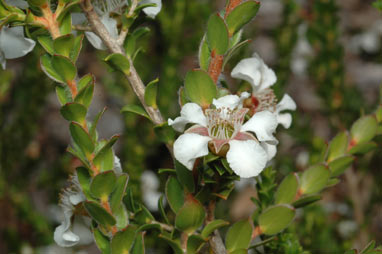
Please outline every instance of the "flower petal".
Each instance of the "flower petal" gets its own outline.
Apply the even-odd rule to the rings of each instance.
[[[234,68],[231,73],[231,77],[244,80],[248,82],[252,85],[253,88],[257,86],[260,86],[261,80],[261,75],[260,68],[261,62],[256,58],[245,58],[247,59],[242,59]]]
[[[247,178],[252,177],[259,175],[266,165],[268,156],[267,154],[258,142],[253,140],[240,141],[236,140],[232,140],[229,142],[230,146],[229,150],[227,153],[227,160],[230,166],[234,172],[238,175],[243,178]]]
[[[276,155],[277,151],[277,146],[273,144],[270,144],[265,142],[261,142],[261,145],[267,154],[268,161],[269,161]]]
[[[254,92],[258,90],[262,90],[267,88],[273,85],[277,80],[277,78],[273,70],[268,67],[260,57],[259,55],[255,53],[252,58],[247,58],[240,61],[231,72],[231,77],[242,79],[250,83]]]
[[[215,107],[218,108],[223,108],[236,109],[240,102],[240,97],[236,95],[227,95],[217,99],[213,99],[213,105],[217,106]]]
[[[176,159],[190,170],[192,170],[196,159],[197,158],[204,156],[208,154],[208,143],[211,139],[210,137],[202,136],[197,134],[191,133],[187,133],[181,135],[174,143],[174,155]]]
[[[22,25],[17,27],[3,27],[0,32],[0,48],[4,55],[5,59],[12,59],[21,57],[27,54],[32,51],[36,43],[32,40],[24,37],[24,31]]]
[[[279,113],[278,115],[277,113],[277,120],[278,124],[281,124],[284,128],[288,129],[291,125],[292,121],[292,117],[290,113],[282,113],[284,114]]]
[[[180,114],[180,116],[173,120],[172,119],[168,119],[168,125],[172,126],[176,131],[183,132],[186,125],[186,124],[191,123],[195,123],[205,127],[207,124],[207,120],[204,114],[202,109],[198,104],[194,103],[186,103],[182,108]]]
[[[64,211],[64,219],[61,225],[57,227],[56,228],[54,234],[54,239],[57,244],[62,247],[71,247],[75,245],[79,242],[80,239],[78,235],[74,234],[70,229],[71,224],[70,219],[71,221],[72,212],[70,211]]]
[[[258,140],[261,141],[276,141],[275,136],[274,138],[273,133],[276,129],[277,125],[277,120],[276,115],[268,111],[262,111],[254,114],[242,127],[240,131],[242,132],[245,131],[250,131],[255,133]]]
[[[276,108],[276,112],[280,112],[284,110],[296,110],[296,104],[292,98],[287,94],[285,94],[280,102],[277,104]]]
[[[139,3],[140,5],[145,4],[156,4],[156,6],[151,7],[147,7],[143,9],[143,12],[149,17],[154,19],[157,14],[161,11],[162,5],[161,0],[143,0]]]

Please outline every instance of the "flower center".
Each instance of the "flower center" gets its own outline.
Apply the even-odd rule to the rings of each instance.
[[[248,110],[249,109],[240,109],[232,110],[228,108],[221,108],[217,109],[207,109],[205,112],[207,119],[207,127],[209,136],[215,139],[220,140],[227,140],[233,138],[239,132],[244,120],[244,117]]]
[[[252,114],[266,110],[271,112],[275,112],[276,111],[277,99],[273,91],[273,90],[268,88],[263,90],[259,92],[254,93],[251,98],[247,99],[244,103],[244,106],[251,109],[251,114]]]

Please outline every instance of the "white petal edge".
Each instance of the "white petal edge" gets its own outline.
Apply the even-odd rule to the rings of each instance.
[[[70,222],[72,214],[72,212],[70,211],[64,211],[64,219],[61,225],[57,227],[56,228],[54,234],[54,239],[57,244],[62,247],[71,247],[75,245],[79,242],[80,238],[70,230],[71,222]]]
[[[176,131],[181,132],[183,132],[185,128],[186,124],[191,123],[199,124],[200,125],[206,127],[207,123],[207,120],[204,114],[202,109],[198,104],[194,103],[186,103],[182,108],[180,114],[181,115],[173,120],[168,118],[168,125],[173,127]]]
[[[296,104],[292,98],[287,94],[285,94],[282,99],[277,105],[276,108],[276,112],[280,112],[284,110],[296,110]]]
[[[0,48],[4,55],[5,59],[12,59],[21,57],[29,53],[34,48],[36,43],[32,40],[24,37],[24,31],[22,25],[17,27],[3,27],[0,32]]]
[[[262,146],[264,150],[267,154],[268,161],[271,161],[269,160],[273,159],[277,152],[277,146],[273,144],[270,144],[265,142],[261,142],[261,146]]]
[[[261,82],[259,90],[262,90],[270,87],[276,83],[277,79],[277,77],[275,73],[272,69],[268,67],[257,53],[256,52],[253,56],[258,59],[261,64],[260,65],[261,78]]]
[[[277,125],[277,119],[275,114],[268,111],[263,111],[255,113],[243,126],[242,125],[241,131],[249,131],[255,133],[258,140],[261,141],[276,141],[275,136],[274,138],[273,133],[276,129]]]
[[[215,105],[216,108],[226,108],[233,109],[237,108],[240,102],[240,97],[236,95],[227,95],[217,99],[213,99],[213,100],[212,104]]]
[[[290,113],[280,113],[278,114],[277,115],[277,120],[278,124],[281,124],[284,128],[288,129],[291,125],[292,121],[292,117]]]
[[[191,133],[187,133],[181,135],[174,143],[174,155],[177,160],[190,170],[192,170],[196,159],[197,158],[204,156],[208,154],[208,143],[211,139],[210,137],[202,136],[197,134]]]
[[[149,4],[153,3],[157,5],[153,7],[147,7],[143,9],[143,12],[149,17],[153,19],[155,18],[157,14],[161,11],[162,5],[162,4],[161,0],[143,0],[140,2],[140,6],[142,4]]]
[[[244,80],[248,82],[252,85],[253,90],[256,90],[259,85],[260,87],[261,79],[261,74],[260,70],[261,62],[256,58],[245,58],[247,59],[242,59],[234,68],[231,73],[231,77]]]
[[[260,174],[265,167],[267,162],[268,156],[264,150],[259,143],[253,140],[240,141],[236,140],[231,140],[229,143],[230,147],[226,157],[229,164],[233,171],[238,175],[243,178],[248,178],[256,176]]]

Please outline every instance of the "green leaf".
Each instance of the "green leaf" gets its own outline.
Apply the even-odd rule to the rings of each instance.
[[[299,178],[297,174],[295,173],[289,173],[284,179],[279,186],[275,194],[275,203],[278,204],[284,204],[282,203],[288,204],[292,202],[296,196],[298,190],[299,184]]]
[[[72,21],[71,14],[69,13],[62,17],[60,21],[60,33],[64,35],[69,34],[71,34],[72,30]]]
[[[109,139],[102,147],[97,153],[94,158],[93,161],[95,167],[96,167],[102,172],[109,170],[112,170],[114,167],[114,158],[113,154],[112,147],[116,142],[120,136],[119,135],[115,135]]]
[[[234,251],[229,253],[230,254],[248,254],[248,250],[246,249],[239,249]]]
[[[105,226],[112,226],[116,224],[116,221],[114,217],[109,213],[101,206],[98,203],[90,201],[87,201],[83,203],[86,210],[89,214],[97,223],[102,225]]]
[[[155,219],[148,209],[144,206],[142,204],[141,209],[138,213],[135,214],[135,221],[139,224],[151,224],[151,222],[155,220]]]
[[[126,113],[129,112],[137,114],[145,117],[150,120],[151,120],[147,113],[142,107],[137,105],[134,105],[130,104],[132,105],[127,105],[122,108],[121,111],[122,113]]]
[[[136,204],[134,201],[133,193],[131,189],[132,188],[127,188],[126,191],[126,195],[123,199],[123,203],[125,204],[127,208],[130,212],[137,213],[140,209]]]
[[[76,102],[82,104],[87,108],[90,106],[93,98],[94,88],[94,83],[89,83],[89,84],[82,88],[78,93],[74,100]]]
[[[223,19],[224,18],[221,18],[219,14],[213,14],[209,19],[207,26],[207,39],[209,47],[211,51],[221,55],[225,54],[228,48],[229,42],[229,37],[227,27]]]
[[[293,220],[295,216],[295,209],[289,205],[284,204],[280,205],[277,205],[269,208],[264,211],[259,217],[259,224],[261,232],[267,235],[271,235],[276,234],[280,232],[286,228]]]
[[[243,26],[251,21],[256,15],[258,11],[260,6],[260,2],[250,0],[243,3],[239,5],[227,16],[226,21],[228,28],[229,34],[232,35],[239,31]]]
[[[304,207],[311,204],[316,202],[322,199],[320,195],[311,195],[302,198],[292,203],[292,206],[296,208]]]
[[[74,44],[70,53],[69,58],[74,62],[76,62],[77,61],[81,51],[83,43],[84,35],[85,34],[81,34],[81,35],[75,37],[74,42]]]
[[[190,195],[189,195],[186,200],[186,201],[183,206],[179,209],[176,215],[175,222],[175,224],[176,228],[180,230],[189,234],[191,234],[202,225],[205,217],[205,212],[204,208],[199,201]]]
[[[62,115],[66,120],[71,121],[77,122],[82,124],[83,125],[85,124],[85,120],[87,112],[87,108],[81,104],[77,103],[66,103],[60,110],[60,111]]]
[[[382,105],[380,105],[377,109],[375,114],[376,116],[377,122],[380,123],[382,122]],[[382,0],[381,1],[382,3]]]
[[[340,181],[338,178],[333,178],[329,179],[329,180],[326,186],[328,189],[328,187],[332,187],[338,184]]]
[[[243,249],[247,249],[250,243],[252,236],[252,230],[253,232],[252,226],[248,220],[245,220],[237,222],[230,227],[226,235],[226,240],[225,242],[227,251],[232,252],[236,250]]]
[[[98,122],[106,110],[106,107],[104,107],[104,109],[97,114],[91,125],[89,129],[89,133],[92,138],[93,138],[94,142],[96,142],[97,141],[96,128],[98,124]]]
[[[52,59],[50,55],[48,54],[46,54],[41,56],[40,61],[41,67],[45,74],[51,79],[56,82],[61,83],[65,83],[65,82],[62,78],[56,71],[53,67],[52,64]]]
[[[154,126],[154,131],[155,133],[159,139],[161,141],[165,143],[173,143],[175,139],[176,135],[175,131],[174,130],[171,126],[170,127],[166,121],[165,123],[164,123]]]
[[[78,180],[80,184],[82,190],[84,194],[88,200],[93,200],[93,199],[90,193],[90,189],[91,177],[87,168],[83,167],[77,167],[76,169]]]
[[[68,87],[66,86],[57,85],[56,88],[56,92],[59,102],[60,100],[61,105],[65,105],[65,104],[73,101],[71,93]]]
[[[81,149],[84,152],[86,156],[88,156],[93,152],[95,147],[93,142],[90,136],[87,132],[80,124],[75,122],[71,122],[69,127],[71,135],[74,141]]]
[[[328,165],[331,172],[331,176],[334,177],[341,175],[352,163],[354,161],[354,157],[349,155],[345,155],[345,156],[340,157],[330,162]]]
[[[201,236],[206,239],[207,238],[208,238],[210,234],[214,232],[216,229],[229,225],[229,222],[220,219],[209,222],[205,227],[204,227],[201,233]]]
[[[136,235],[136,239],[131,251],[131,254],[145,254],[144,238],[144,233],[139,233]]]
[[[241,42],[237,44],[236,44],[231,48],[229,50],[224,58],[222,70],[223,68],[223,71],[225,66],[231,58],[242,48],[247,45],[249,45],[249,43],[253,40],[246,40]]]
[[[145,103],[149,106],[154,107],[152,108],[157,109],[157,101],[156,103],[157,97],[158,84],[159,79],[158,78],[152,81],[146,86],[145,91],[144,97]]]
[[[373,139],[376,134],[377,129],[378,125],[376,118],[373,116],[364,116],[359,119],[352,125],[350,133],[351,133],[351,143],[353,143],[357,144],[367,142]]]
[[[348,152],[350,154],[365,154],[370,151],[376,148],[377,148],[377,144],[374,142],[362,142],[364,143],[360,143],[352,147]]]
[[[141,226],[137,229],[137,232],[141,232],[145,231],[154,230],[161,232],[162,232],[162,230],[161,225],[157,224],[153,224],[149,223],[151,224],[145,224]]]
[[[116,221],[116,226],[118,230],[124,229],[127,225],[128,227],[129,222],[128,211],[127,213],[126,207],[122,204],[114,211],[113,212],[113,216],[115,217]]]
[[[166,184],[165,194],[171,208],[176,214],[182,206],[183,206],[185,197],[184,196],[184,192],[182,186],[176,178],[171,176],[168,180]]]
[[[160,213],[166,224],[170,224],[169,220],[168,219],[167,215],[164,208],[164,203],[163,201],[164,197],[163,195],[159,198],[158,203],[158,209]]]
[[[199,55],[198,53],[199,59],[199,64],[201,69],[205,71],[208,71],[209,63],[210,59],[210,55],[211,53],[209,49],[208,42],[207,44],[206,36],[204,36],[200,44],[199,49]]]
[[[348,135],[345,131],[338,134],[334,137],[330,143],[328,150],[328,154],[327,161],[330,162],[339,157],[343,156],[346,152],[346,150],[348,146]]]
[[[200,105],[204,108],[207,108],[211,104],[213,99],[217,97],[217,92],[216,85],[210,77],[205,71],[201,70],[194,70],[190,71],[186,74],[185,81],[185,89],[186,95],[191,101]]]
[[[95,83],[95,79],[94,75],[90,74],[88,74],[84,75],[78,82],[77,85],[79,90],[81,90],[88,85],[92,83],[93,84]]]
[[[49,36],[38,36],[37,39],[41,46],[51,55],[55,54],[54,53],[53,45],[53,41],[51,37]]]
[[[186,187],[189,192],[192,193],[195,191],[195,186],[194,179],[192,173],[193,172],[189,170],[179,162],[175,159],[174,161],[175,167],[177,173],[177,177],[179,181],[182,185]]]
[[[57,38],[53,41],[53,46],[55,53],[69,58],[70,56],[70,54],[74,45],[74,38],[73,34],[65,34],[67,35],[63,35]]]
[[[111,241],[111,254],[126,254],[130,253],[130,249],[132,248],[135,238],[136,234],[136,229],[135,227],[130,225],[123,230],[116,233],[113,237]]]
[[[168,237],[162,234],[161,233],[158,237],[161,239],[165,240],[171,247],[173,249],[174,253],[175,254],[183,254],[183,251],[181,247],[179,242],[171,239]]]
[[[110,245],[109,241],[110,241],[108,237],[102,234],[100,230],[96,228],[96,229],[93,230],[93,233],[94,239],[98,248],[102,251],[102,254],[109,254],[110,252]]]
[[[200,250],[206,242],[201,236],[197,235],[192,235],[188,238],[187,245],[187,254],[193,254],[200,253]]]
[[[128,175],[125,173],[119,175],[115,185],[115,189],[113,193],[111,194],[110,201],[111,208],[113,212],[116,211],[121,204],[123,197],[125,193],[128,181]]]
[[[321,191],[326,185],[330,177],[330,170],[324,166],[322,165],[316,165],[310,167],[302,173],[300,190],[302,194],[312,194]]]
[[[108,196],[112,193],[116,185],[117,178],[116,177],[115,173],[112,171],[106,171],[108,172],[103,172],[95,176],[92,181],[90,187],[90,191],[93,196],[107,201],[108,200]]]
[[[117,53],[113,53],[106,57],[105,60],[112,68],[118,71],[120,71],[126,75],[130,75],[130,63],[126,56],[122,55],[124,54]]]
[[[53,55],[51,61],[52,66],[55,72],[60,76],[63,81],[67,83],[73,81],[75,78],[77,74],[77,69],[70,59],[66,57],[58,55]]]

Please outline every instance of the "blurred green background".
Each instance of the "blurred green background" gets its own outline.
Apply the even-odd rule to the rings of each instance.
[[[250,45],[242,49],[227,65],[223,74],[234,92],[239,84],[230,78],[229,72],[241,58],[248,57],[256,51],[276,72],[278,77],[276,88],[278,96],[286,92],[292,96],[298,106],[291,129],[278,131],[277,137],[280,141],[277,158],[273,162],[278,181],[289,172],[303,170],[310,162],[314,162],[327,142],[340,130],[346,129],[364,112],[372,112],[380,102],[380,87],[382,83],[382,15],[372,4],[372,0],[260,0],[261,8],[255,20],[247,26],[243,34],[244,38],[252,39]],[[98,253],[82,223],[78,222],[78,230],[83,231],[80,244],[74,248],[66,249],[58,248],[53,241],[54,228],[60,223],[60,211],[57,205],[60,189],[64,187],[67,177],[80,164],[65,151],[70,140],[68,125],[59,112],[60,107],[54,92],[54,85],[42,72],[39,66],[39,57],[43,51],[38,45],[33,52],[24,58],[7,62],[7,70],[0,71],[0,254],[20,253],[24,254],[43,253]],[[300,253],[304,250],[314,253],[341,253],[352,248],[361,248],[373,239],[382,245],[382,154],[380,148],[356,161],[342,178],[340,183],[324,192],[322,201],[298,211],[297,219],[279,243],[272,246],[274,253]],[[207,19],[212,12],[221,9],[225,5],[225,0],[164,0],[162,11],[155,20],[139,17],[138,23],[149,27],[152,31],[140,41],[142,51],[134,62],[145,83],[159,77],[159,104],[165,118],[178,115],[177,91],[187,70],[197,67],[197,52]],[[114,151],[121,158],[123,169],[130,174],[130,184],[138,196],[142,196],[142,173],[146,171],[156,172],[160,168],[172,168],[172,161],[165,147],[156,138],[151,125],[146,119],[133,115],[118,113],[126,103],[138,103],[127,81],[117,73],[111,73],[102,60],[107,52],[96,52],[87,42],[79,61],[79,74],[92,73],[97,77],[96,93],[90,112],[90,118],[104,107],[109,107],[98,128],[101,137],[109,137],[116,133],[123,134]],[[253,181],[240,183],[230,201],[217,204],[223,217],[235,220],[248,216],[255,208],[248,198],[256,194]],[[146,242],[150,253],[171,253],[169,248],[148,235]],[[160,185],[158,192],[163,192],[165,176],[159,175]]]

